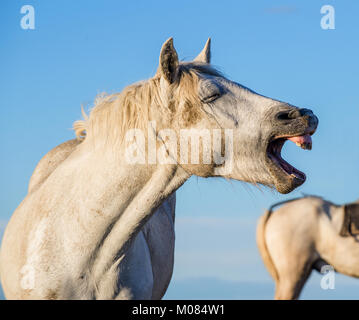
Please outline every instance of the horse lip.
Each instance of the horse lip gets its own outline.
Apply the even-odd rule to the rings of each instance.
[[[302,179],[296,178],[289,176],[287,176],[287,180],[285,184],[281,181],[275,181],[274,184],[278,192],[285,194],[289,193],[295,189],[303,184],[306,180],[307,179]]]
[[[267,163],[267,167],[268,165],[269,172],[273,179],[273,184],[279,193],[286,194],[292,191],[296,188],[303,184],[306,180],[306,176],[303,172],[303,176],[301,177],[289,174],[283,169],[278,165],[274,163],[271,159],[268,158]]]
[[[267,146],[273,141],[282,138],[287,138],[301,136],[308,134],[311,136],[316,132],[316,127],[314,128],[307,128],[303,131],[295,133],[292,132],[288,133],[277,134],[268,139]]]

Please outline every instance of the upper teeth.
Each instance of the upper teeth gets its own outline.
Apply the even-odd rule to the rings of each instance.
[[[297,146],[302,148],[303,149],[307,150],[308,149],[310,150],[312,148],[312,144],[310,143],[302,143],[302,144],[298,142],[296,142],[296,144]]]
[[[312,146],[312,142],[311,138],[309,134],[304,134],[306,135],[298,136],[288,137],[287,139],[292,141],[293,142],[298,146],[304,149],[308,149],[310,150]]]

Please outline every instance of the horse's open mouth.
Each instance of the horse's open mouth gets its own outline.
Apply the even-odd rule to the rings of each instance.
[[[290,140],[303,149],[308,150],[312,150],[312,144],[311,133],[309,134],[300,135],[294,136],[284,136],[276,137],[269,142],[267,149],[267,156],[271,163],[270,168],[273,175],[276,176],[277,184],[276,186],[279,192],[284,193],[289,192],[296,187],[304,183],[306,179],[306,175],[291,165],[286,161],[282,158],[281,153],[282,148],[284,144],[287,140]],[[290,186],[287,185],[290,180]]]

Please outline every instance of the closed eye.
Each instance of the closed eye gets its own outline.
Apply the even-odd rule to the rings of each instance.
[[[210,103],[214,101],[222,95],[219,93],[215,93],[213,94],[212,95],[205,98],[203,100],[204,103]]]

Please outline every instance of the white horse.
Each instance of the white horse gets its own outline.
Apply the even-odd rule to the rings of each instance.
[[[320,271],[325,266],[329,264],[338,272],[359,278],[359,202],[342,205],[337,205],[318,197],[309,196],[303,198],[286,201],[274,205],[260,218],[257,228],[257,241],[259,250],[266,267],[276,283],[275,299],[297,299],[313,269]],[[276,205],[284,205],[276,211],[272,210]]]
[[[171,277],[173,261],[173,244],[174,192],[192,175],[204,177],[219,176],[274,187],[281,193],[288,193],[305,181],[305,175],[282,159],[280,151],[287,138],[306,148],[311,148],[311,135],[316,129],[318,121],[310,110],[297,108],[285,103],[262,96],[224,77],[210,65],[210,40],[196,59],[191,62],[179,62],[171,38],[162,46],[158,71],[153,78],[125,88],[121,93],[105,97],[97,101],[88,118],[75,123],[74,127],[81,142],[70,141],[54,150],[41,161],[31,181],[29,193],[13,214],[5,231],[1,249],[0,264],[1,279],[6,297],[12,299],[156,299],[162,298]],[[199,133],[203,146],[193,147],[193,133]],[[185,133],[192,139],[189,153],[188,141],[182,139]]]

